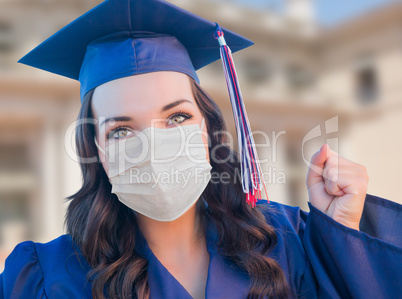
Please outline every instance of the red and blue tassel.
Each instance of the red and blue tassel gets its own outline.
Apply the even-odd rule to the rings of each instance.
[[[263,187],[268,201],[269,201],[263,176],[250,126],[241,93],[232,56],[230,48],[228,47],[224,38],[224,34],[219,25],[216,23],[216,28],[215,37],[218,41],[220,45],[220,54],[223,65],[227,86],[233,111],[234,118],[236,126],[238,141],[240,159],[243,191],[246,195],[247,202],[251,207],[255,207],[258,200],[261,199],[261,192]]]

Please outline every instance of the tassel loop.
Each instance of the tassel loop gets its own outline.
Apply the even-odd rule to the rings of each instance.
[[[222,30],[218,24],[219,23],[214,23],[216,24],[216,28],[215,35],[214,34],[215,39],[217,39],[221,47],[224,46],[226,46],[226,42],[224,38],[224,34]]]

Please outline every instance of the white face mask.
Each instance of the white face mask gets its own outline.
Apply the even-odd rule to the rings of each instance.
[[[211,177],[211,166],[206,158],[206,152],[202,137],[204,122],[203,118],[201,129],[198,124],[178,126],[165,129],[149,127],[136,136],[123,139],[109,146],[103,151],[95,141],[96,145],[106,156],[109,162],[109,180],[112,185],[112,193],[115,193],[120,201],[135,211],[155,220],[162,221],[173,221],[185,213],[198,199],[206,187]]]

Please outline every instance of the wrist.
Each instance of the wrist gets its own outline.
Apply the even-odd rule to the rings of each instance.
[[[341,224],[345,226],[356,230],[359,231],[359,223],[357,222],[349,221],[345,219],[340,219],[332,218],[336,221]]]

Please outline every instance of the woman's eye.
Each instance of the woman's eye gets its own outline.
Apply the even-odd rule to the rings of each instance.
[[[186,119],[184,116],[178,115],[177,116],[173,116],[169,121],[168,119],[168,124],[178,124],[182,122]]]
[[[190,119],[192,116],[186,113],[179,113],[181,114],[176,114],[169,117],[167,121],[167,125],[176,125],[181,123],[187,119]]]
[[[111,139],[120,139],[125,138],[133,133],[127,128],[117,128],[108,134],[108,138]]]

